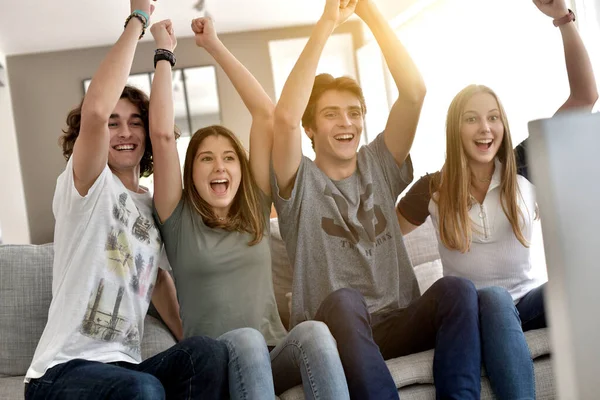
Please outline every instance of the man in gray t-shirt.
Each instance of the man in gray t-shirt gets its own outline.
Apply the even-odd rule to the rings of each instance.
[[[310,318],[326,322],[337,342],[352,399],[398,399],[398,392],[384,360],[436,347],[434,376],[438,398],[478,399],[480,392],[480,348],[477,294],[472,283],[460,278],[442,278],[420,297],[414,273],[405,248],[395,212],[395,200],[412,180],[412,166],[409,154],[425,93],[424,83],[416,67],[383,16],[370,0],[328,0],[324,12],[286,83],[276,108],[273,154],[273,194],[281,231],[294,272],[291,325]],[[380,45],[400,94],[392,109],[384,132],[358,151],[366,109],[361,89],[352,78],[337,78],[324,74],[314,77],[324,44],[332,31],[355,11],[367,23]],[[313,144],[316,156],[314,162],[302,156],[300,121]]]

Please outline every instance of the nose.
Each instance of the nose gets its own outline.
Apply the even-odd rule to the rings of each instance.
[[[339,125],[342,126],[346,127],[351,125],[352,123],[350,118],[347,114],[343,113],[340,118]]]
[[[215,172],[225,172],[225,166],[223,160],[222,160],[219,158],[217,158],[215,162],[214,167]]]
[[[483,120],[481,127],[482,131],[483,132],[487,133],[490,132],[490,125],[488,121],[487,120]]]
[[[118,132],[118,137],[123,138],[128,138],[132,136],[132,133],[130,129],[129,124],[120,124],[120,128]]]

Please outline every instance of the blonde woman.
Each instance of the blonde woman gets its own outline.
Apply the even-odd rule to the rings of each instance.
[[[402,232],[406,235],[431,216],[438,233],[439,247],[445,275],[469,278],[478,288],[483,362],[486,368],[492,387],[498,399],[535,399],[535,385],[532,361],[523,331],[546,327],[543,296],[544,286],[543,276],[537,276],[531,264],[529,244],[531,240],[532,226],[537,215],[534,187],[529,179],[526,158],[526,140],[514,150],[506,114],[496,94],[485,86],[471,85],[461,91],[453,100],[448,111],[446,136],[447,144],[445,163],[441,171],[421,178],[398,204],[397,213]],[[590,109],[599,97],[589,58],[575,26],[573,13],[567,9],[564,0],[544,1],[535,0],[535,4],[543,13],[553,18],[562,35],[571,93],[559,111],[576,108]]]

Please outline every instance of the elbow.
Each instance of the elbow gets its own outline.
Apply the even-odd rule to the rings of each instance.
[[[285,132],[292,131],[298,127],[300,123],[300,120],[294,116],[288,111],[280,107],[276,107],[273,120],[275,132]]]
[[[108,124],[112,110],[109,110],[104,106],[92,100],[88,101],[87,102],[87,98],[83,103],[81,109],[81,115],[82,125],[84,121],[90,125],[104,125]]]
[[[415,86],[412,92],[411,100],[414,104],[421,105],[425,102],[424,101],[427,91],[426,85],[422,79],[420,79],[418,83]]]
[[[275,105],[270,102],[267,102],[256,107],[250,111],[253,118],[254,119],[268,120],[273,121],[275,113]]]

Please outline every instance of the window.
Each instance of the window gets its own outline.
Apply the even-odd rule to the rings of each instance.
[[[202,127],[221,123],[220,107],[217,89],[215,66],[203,66],[201,67],[178,69],[173,70],[173,95],[175,123],[180,130],[181,136],[177,142],[179,156],[182,169],[185,160],[185,156],[191,135]],[[131,74],[127,79],[127,84],[135,87],[150,95],[152,81],[154,73]],[[153,190],[153,176],[140,179],[140,184]],[[88,90],[91,79],[86,79],[84,83],[84,93]]]

